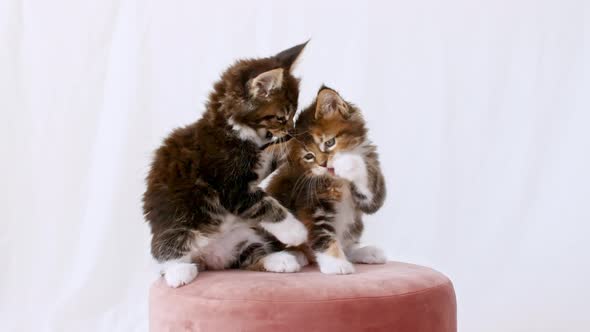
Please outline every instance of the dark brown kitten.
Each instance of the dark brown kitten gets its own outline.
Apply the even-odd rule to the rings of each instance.
[[[231,267],[263,269],[278,272],[293,272],[300,268],[294,255],[267,255],[275,250],[267,240],[269,232],[286,245],[298,245],[306,240],[307,232],[304,226],[273,198],[257,186],[283,159],[275,145],[263,150],[264,146],[286,136],[293,126],[293,116],[296,110],[300,81],[291,74],[292,66],[306,44],[301,44],[269,58],[240,60],[226,70],[210,95],[203,117],[195,123],[175,130],[156,152],[147,180],[147,189],[143,197],[145,217],[152,230],[151,254],[162,264],[166,282],[174,288],[193,281],[199,269],[221,269]]]
[[[354,266],[349,262],[362,263],[385,263],[385,256],[381,250],[373,246],[359,247],[359,240],[363,229],[362,214],[375,212],[383,205],[386,192],[375,146],[368,141],[366,126],[359,109],[343,100],[334,90],[324,87],[319,91],[316,101],[302,112],[297,121],[295,140],[289,142],[288,162],[281,167],[266,190],[305,223],[310,233],[308,242],[314,257],[322,272],[333,274],[345,274],[354,272]]]

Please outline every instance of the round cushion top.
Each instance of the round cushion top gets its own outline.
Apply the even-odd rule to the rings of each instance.
[[[236,325],[240,331],[291,331],[310,330],[325,331],[329,330],[350,331],[360,330],[421,331],[455,331],[455,297],[451,281],[442,274],[430,268],[404,263],[391,262],[381,265],[355,265],[356,272],[348,275],[324,275],[314,266],[310,266],[297,273],[274,273],[237,270],[209,271],[200,272],[196,279],[189,284],[175,289],[169,288],[161,278],[152,287],[150,297],[150,325],[152,331],[176,330],[213,331],[235,330]]]

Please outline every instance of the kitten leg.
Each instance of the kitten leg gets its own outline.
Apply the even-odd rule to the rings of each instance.
[[[315,254],[316,261],[322,273],[329,274],[349,274],[354,272],[354,267],[347,259],[336,237],[335,229],[333,225],[334,220],[332,215],[324,214],[320,211],[314,215],[313,226],[311,235],[312,239],[311,247]]]
[[[275,252],[268,255],[263,258],[261,263],[265,271],[274,272],[296,272],[300,271],[302,266],[299,262],[298,258],[293,252],[287,251],[278,251],[280,252]]]
[[[336,175],[351,181],[351,188],[353,199],[360,210],[370,214],[375,212],[383,205],[386,194],[385,181],[375,152],[370,152],[367,154],[362,154],[350,152],[338,153],[334,156],[332,163]]]
[[[339,244],[338,241],[333,241],[326,250],[320,251],[316,251],[316,260],[321,272],[327,274],[350,274],[355,271],[354,266],[348,261]]]
[[[188,284],[196,278],[198,271],[196,264],[190,262],[190,257],[182,257],[182,258],[175,260],[168,261],[161,264],[161,270],[164,275],[164,278],[169,287],[176,288]]]
[[[276,242],[276,240],[271,240],[265,244],[261,243],[253,243],[248,245],[241,252],[238,259],[238,266],[245,269],[252,270],[275,272],[296,272],[300,270],[302,266],[300,259],[296,253],[290,250],[285,250],[272,252],[272,247],[281,246],[281,244],[271,242]]]
[[[290,248],[285,250],[293,255],[294,255],[297,260],[297,261],[301,267],[304,267],[310,264],[310,262],[306,253],[298,248]]]
[[[269,175],[286,162],[287,150],[287,142],[279,142],[266,147],[260,154],[258,162],[254,171],[258,177],[258,183],[263,180]]]
[[[195,279],[198,273],[197,265],[191,262],[191,243],[193,240],[193,234],[190,230],[184,229],[173,229],[153,236],[151,246],[152,254],[157,261],[160,262],[160,269],[168,286],[175,288],[189,283]]]
[[[383,264],[387,262],[387,258],[383,250],[377,247],[373,246],[357,247],[356,246],[346,250],[346,255],[350,261],[354,263],[373,264]]]
[[[306,227],[275,199],[263,192],[257,196],[261,197],[258,201],[254,203],[246,210],[240,214],[241,218],[254,219],[261,221],[260,226],[273,235],[281,242],[290,246],[296,246],[302,244],[307,240],[308,234]]]
[[[303,266],[299,256],[292,252],[284,250],[267,254],[259,258],[255,263],[241,267],[248,270],[273,272],[282,273],[289,273],[296,272],[300,271]]]
[[[304,225],[290,213],[286,211],[286,215],[282,221],[264,221],[260,223],[261,227],[276,237],[280,241],[286,245],[291,246],[297,246],[307,241],[308,236],[308,232]]]
[[[369,181],[367,168],[364,160],[362,156],[358,154],[349,152],[339,152],[333,157],[332,164],[336,175],[352,182],[358,192],[369,200],[371,200],[373,195],[369,188]]]

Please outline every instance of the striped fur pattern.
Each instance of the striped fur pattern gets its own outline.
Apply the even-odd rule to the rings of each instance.
[[[267,187],[267,191],[305,223],[310,233],[308,242],[314,257],[322,272],[333,274],[345,274],[354,272],[352,263],[385,263],[385,256],[381,250],[375,247],[359,247],[359,242],[364,226],[361,215],[374,213],[383,205],[386,195],[385,182],[381,171],[376,148],[367,138],[367,131],[360,110],[353,105],[343,100],[336,91],[323,86],[315,101],[301,113],[297,121],[295,140],[289,142],[288,162],[282,166]]]
[[[286,137],[293,128],[293,117],[297,107],[299,80],[291,74],[292,65],[306,45],[302,44],[267,58],[240,60],[225,71],[211,93],[203,117],[195,123],[175,130],[165,140],[156,153],[147,178],[147,188],[143,198],[144,215],[152,231],[151,253],[160,264],[168,285],[174,288],[191,282],[201,269],[222,269],[232,267],[287,272],[297,270],[295,255],[277,255],[276,240],[288,245],[299,245],[307,239],[307,230],[292,214],[275,199],[259,188],[259,183],[284,161],[285,150],[282,144],[270,144]]]

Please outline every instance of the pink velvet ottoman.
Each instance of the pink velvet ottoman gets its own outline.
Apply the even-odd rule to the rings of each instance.
[[[181,288],[171,289],[161,279],[152,286],[150,293],[150,328],[151,332],[172,331],[254,331],[258,332],[273,331],[285,332],[292,331],[340,331],[456,332],[456,302],[452,282],[442,274],[429,268],[403,263],[391,262],[384,265],[356,265],[356,273],[349,275],[324,275],[313,265],[298,273],[284,274],[233,270],[200,272],[195,281]]]

